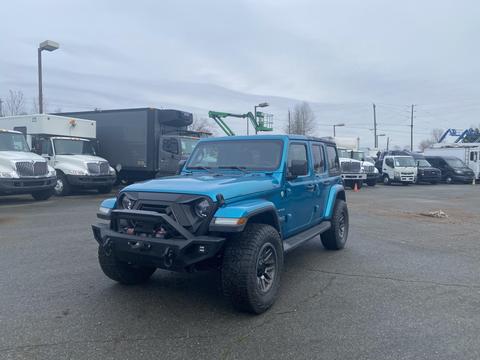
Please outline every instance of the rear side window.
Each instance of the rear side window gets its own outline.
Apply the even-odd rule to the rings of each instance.
[[[323,146],[319,144],[312,144],[312,152],[313,158],[314,172],[317,173],[324,173],[325,163],[323,147]]]
[[[307,152],[306,145],[304,144],[294,144],[296,143],[289,145],[288,161],[287,165],[289,170],[291,168],[293,160],[294,161],[300,161],[308,163],[307,160]],[[307,175],[307,170],[305,173],[299,176],[303,176]],[[308,168],[307,166],[306,169]]]
[[[326,145],[327,153],[327,159],[329,174],[339,174],[340,172],[340,168],[338,156],[337,151],[335,147],[330,145]]]

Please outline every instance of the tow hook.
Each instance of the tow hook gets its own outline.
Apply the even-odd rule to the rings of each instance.
[[[166,268],[170,268],[173,264],[174,259],[175,255],[173,250],[169,247],[167,247],[164,252],[163,257],[164,265]]]
[[[151,244],[146,242],[140,241],[129,241],[128,244],[132,249],[136,249],[144,251],[147,251],[151,249]]]

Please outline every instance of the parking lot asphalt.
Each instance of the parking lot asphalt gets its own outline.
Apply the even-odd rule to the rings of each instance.
[[[255,316],[235,312],[222,296],[217,275],[213,273],[177,274],[158,270],[147,285],[128,287],[118,285],[104,276],[98,265],[96,256],[97,246],[91,235],[90,224],[96,221],[96,211],[103,196],[87,194],[34,202],[27,197],[0,197],[0,359],[344,359],[480,359],[480,217],[479,212],[480,186],[463,185],[413,186],[381,186],[364,188],[358,194],[348,190],[347,197],[350,213],[350,233],[346,249],[338,252],[325,251],[317,238],[287,255],[278,302],[266,314]],[[448,218],[433,218],[421,214],[443,209]]]

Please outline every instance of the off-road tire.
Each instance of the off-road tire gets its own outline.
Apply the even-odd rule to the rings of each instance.
[[[322,234],[321,235],[321,240],[324,247],[328,250],[339,250],[344,248],[348,237],[349,224],[349,220],[348,209],[346,203],[342,199],[337,199],[335,204],[331,221],[331,228]]]
[[[383,178],[383,184],[386,185],[391,185],[392,181],[391,183],[391,180],[388,175],[384,175]]]
[[[99,246],[98,253],[98,257],[100,266],[105,275],[111,279],[125,285],[131,285],[140,284],[146,282],[151,276],[155,272],[156,268],[152,267],[134,266],[127,263],[121,262],[116,259],[113,253],[107,253],[102,246]]]
[[[54,195],[54,191],[51,189],[47,189],[49,190],[43,190],[34,192],[31,194],[35,201],[43,201],[47,200]]]
[[[113,188],[113,186],[111,185],[105,185],[107,186],[102,186],[97,189],[98,193],[101,194],[107,194],[111,192]]]
[[[67,179],[65,175],[61,172],[57,172],[57,182],[56,186],[54,190],[56,195],[59,196],[65,196],[70,194],[71,192],[71,185],[69,184]],[[62,186],[61,188],[57,187],[59,186],[58,182],[61,181]]]
[[[278,231],[270,225],[256,223],[252,223],[247,225],[243,232],[232,236],[225,245],[221,275],[223,292],[229,299],[235,308],[242,311],[258,314],[262,313],[272,306],[276,299],[280,283],[280,279],[283,266],[283,247]],[[275,259],[275,269],[270,287],[266,291],[262,291],[260,283],[259,266],[262,255],[265,249],[270,250]]]

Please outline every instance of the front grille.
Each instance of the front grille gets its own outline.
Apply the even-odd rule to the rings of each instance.
[[[89,162],[91,163],[87,163],[87,167],[90,174],[97,175],[107,175],[109,172],[109,166],[108,162]]]
[[[358,162],[353,162],[347,161],[341,163],[342,171],[342,172],[346,173],[350,173],[355,172],[355,173],[360,172],[361,168],[361,164]]]
[[[368,173],[374,173],[375,166],[371,165],[366,165],[365,167],[364,165],[365,172]]]
[[[152,211],[165,214],[168,212],[169,208],[167,205],[153,204],[141,204],[140,206],[140,210],[147,211]]]
[[[16,162],[16,169],[18,174],[22,177],[43,176],[47,175],[48,171],[47,163],[44,161],[30,162],[32,161],[26,161],[22,162]]]

